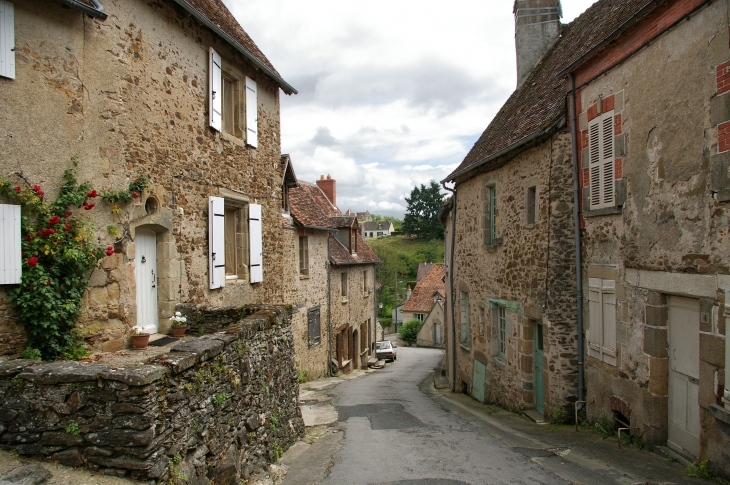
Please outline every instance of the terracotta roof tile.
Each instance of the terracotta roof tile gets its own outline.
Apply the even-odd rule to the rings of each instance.
[[[417,271],[417,276],[416,281],[417,283],[421,281],[430,271],[433,267],[434,263],[419,263]]]
[[[434,264],[430,270],[415,287],[412,292],[410,297],[401,310],[407,312],[413,312],[426,313],[430,312],[434,305],[434,296],[437,292],[442,297],[445,291],[445,285],[443,278],[445,272],[443,264]]]
[[[293,219],[299,224],[303,226],[310,226],[335,229],[336,227],[331,219],[318,202],[318,193],[321,194],[321,190],[317,185],[304,182],[300,182],[298,186],[290,188],[289,192],[290,210]]]
[[[330,255],[332,263],[336,265],[372,264],[379,262],[378,258],[362,237],[358,234],[357,244],[358,252],[354,255],[334,237],[330,235]]]
[[[559,73],[591,50],[613,33],[646,5],[649,0],[599,0],[571,23],[563,26],[560,38],[519,88],[508,99],[456,170],[443,180],[450,181],[480,165],[488,158],[542,131],[548,131],[563,123],[566,117],[566,105],[567,81],[565,77],[558,77]]]

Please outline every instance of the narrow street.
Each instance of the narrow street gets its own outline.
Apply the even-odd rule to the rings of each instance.
[[[443,356],[441,350],[399,347],[397,361],[371,374],[344,381],[327,391],[338,414],[338,421],[328,433],[311,444],[285,455],[281,462],[290,469],[282,485],[343,484],[395,485],[566,484],[707,483],[686,477],[685,468],[653,453],[630,446],[618,448],[616,438],[603,438],[585,429],[578,431],[568,426],[537,425],[516,414],[478,403],[467,396],[433,389],[431,375]]]

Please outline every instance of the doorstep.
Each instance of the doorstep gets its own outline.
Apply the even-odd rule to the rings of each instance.
[[[529,418],[532,421],[538,424],[545,424],[544,413],[540,412],[533,408],[533,409],[522,410],[522,414]]]

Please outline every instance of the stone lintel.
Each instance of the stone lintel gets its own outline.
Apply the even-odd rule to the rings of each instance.
[[[665,272],[661,271],[638,270],[631,268],[626,268],[624,276],[625,281],[633,286],[669,294],[679,295],[699,298],[703,297],[708,298],[716,298],[717,294],[718,284],[721,275],[703,275]]]

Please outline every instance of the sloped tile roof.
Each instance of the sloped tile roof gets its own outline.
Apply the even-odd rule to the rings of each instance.
[[[525,81],[509,98],[480,137],[462,162],[444,181],[451,181],[488,161],[492,157],[543,132],[547,133],[564,123],[566,115],[567,78],[558,77],[559,73],[596,47],[651,2],[647,0],[599,0],[571,23],[563,26],[561,36]]]
[[[417,271],[417,276],[416,281],[417,283],[421,281],[431,270],[433,267],[434,263],[419,263]]]
[[[337,228],[350,228],[355,225],[356,217],[353,215],[344,215],[340,216],[332,216],[331,219]]]
[[[322,209],[318,195],[322,191],[317,185],[304,182],[300,182],[298,186],[290,188],[289,192],[290,210],[291,215],[296,222],[303,226],[317,227],[335,229],[336,227],[329,215]]]
[[[410,297],[403,307],[401,311],[410,312],[427,313],[431,311],[434,305],[434,295],[438,293],[439,295],[443,296],[445,289],[445,284],[443,280],[445,272],[443,264],[434,264],[429,271],[414,288]]]
[[[356,254],[351,254],[348,249],[344,246],[334,237],[330,235],[330,257],[333,264],[338,265],[373,264],[379,262],[378,258],[362,237],[358,233],[357,246],[358,250]]]

